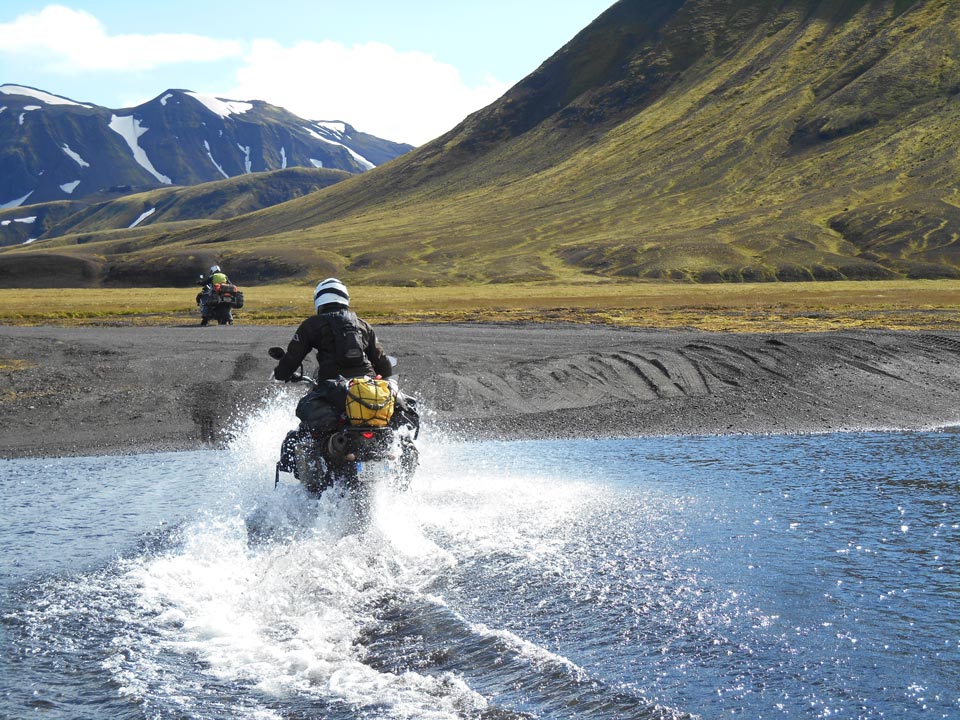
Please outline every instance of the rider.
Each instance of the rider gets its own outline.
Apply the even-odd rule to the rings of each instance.
[[[219,265],[212,265],[207,276],[201,274],[201,278],[198,283],[204,289],[196,296],[196,301],[201,310],[201,325],[205,326],[209,324],[211,311],[205,297],[212,293],[215,285],[225,285],[230,283],[227,274],[223,273]],[[228,323],[232,325],[232,316]]]
[[[198,284],[203,286],[217,284],[229,284],[229,280],[226,274],[223,273],[219,265],[212,265],[209,269],[208,277],[201,275],[201,279]]]
[[[392,365],[379,342],[373,329],[349,309],[349,294],[345,285],[337,278],[327,278],[316,286],[314,296],[315,314],[301,323],[274,371],[274,378],[287,382],[293,377],[306,355],[313,349],[317,352],[318,380],[378,375],[387,379],[392,373]]]
[[[390,379],[398,412],[394,412],[393,420],[402,420],[412,427],[419,427],[419,418],[413,400],[398,392],[393,384],[393,361],[385,353],[372,328],[349,309],[349,293],[345,285],[337,278],[327,278],[316,286],[314,297],[316,313],[301,323],[274,370],[274,378],[287,382],[294,378],[303,360],[311,350],[317,350],[317,386],[298,403],[297,415],[303,422],[299,430],[290,434],[284,442],[284,452],[289,452],[288,461],[297,456],[297,438],[306,438],[313,443],[326,432],[332,432],[342,418],[347,392],[345,379],[375,375]],[[307,475],[296,475],[311,491],[320,492],[338,479],[348,487],[357,482],[358,467],[351,462],[356,459],[352,451],[345,448],[335,449],[330,444],[337,435],[330,435],[327,440],[321,440],[324,464],[319,467],[309,454],[306,461]],[[402,448],[400,462],[407,482],[417,466],[416,448],[408,441]],[[309,424],[310,431],[304,436],[304,423]]]

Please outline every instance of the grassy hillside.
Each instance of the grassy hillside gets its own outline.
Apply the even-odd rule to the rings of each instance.
[[[68,250],[102,266],[107,283],[135,278],[168,278],[157,270],[172,258],[187,258],[214,248],[219,261],[252,271],[261,263],[294,277],[337,274],[354,283],[404,285],[537,281],[575,282],[585,277],[684,279],[698,282],[960,277],[960,190],[956,175],[960,132],[960,4],[946,0],[622,0],[493,105],[473,115],[449,133],[377,170],[269,209],[176,232],[144,236],[135,243],[108,237]],[[0,268],[12,255],[38,251],[32,247],[0,254]]]
[[[46,228],[61,222],[72,214],[86,207],[84,203],[75,201],[57,201],[22,207],[17,207],[0,210],[0,247],[23,244],[36,239],[45,232]]]
[[[657,282],[616,282],[600,279],[576,285],[549,282],[396,288],[351,286],[352,306],[377,326],[415,322],[492,322],[496,323],[567,322],[733,332],[802,332],[857,328],[950,332],[960,331],[960,313],[957,308],[960,280],[839,281],[835,282],[689,284]],[[195,301],[196,288],[112,288],[46,289],[0,289],[0,325],[146,325],[183,326],[199,324],[199,315]],[[281,283],[245,289],[245,308],[235,312],[236,323],[284,325],[293,330],[312,310],[312,285]]]
[[[264,173],[245,174],[223,180],[185,187],[165,187],[97,204],[80,213],[76,213],[48,230],[45,237],[54,237],[69,234],[92,233],[100,231],[127,228],[149,211],[151,215],[142,219],[141,224],[150,225],[188,220],[222,220],[278,204],[316,191],[334,184],[350,176],[346,171],[302,168],[298,167]]]

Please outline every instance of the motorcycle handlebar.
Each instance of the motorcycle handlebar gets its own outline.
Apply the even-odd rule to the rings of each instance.
[[[306,383],[314,387],[317,385],[317,381],[313,378],[303,373],[302,364],[299,372],[294,372],[286,382],[301,382]],[[282,347],[270,347],[268,350],[268,355],[275,360],[281,359],[285,353]]]
[[[293,382],[298,383],[302,382],[315,387],[317,385],[317,381],[313,378],[309,376],[302,373],[295,373],[289,378],[288,382]]]

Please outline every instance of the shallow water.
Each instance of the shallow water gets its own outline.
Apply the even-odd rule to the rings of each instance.
[[[960,486],[958,436],[948,432],[458,444],[425,438],[422,467],[410,493],[379,495],[370,527],[357,528],[347,503],[334,497],[313,500],[287,481],[274,491],[272,461],[287,422],[274,409],[250,420],[229,450],[113,458],[0,461],[4,501],[0,530],[3,541],[0,718],[635,718],[737,715],[754,718],[960,717]]]

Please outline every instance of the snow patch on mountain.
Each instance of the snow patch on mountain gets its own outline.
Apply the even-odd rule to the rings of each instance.
[[[206,153],[211,162],[221,174],[225,179],[230,177],[216,161],[214,158],[208,141],[204,140],[204,146],[206,150]]]
[[[374,169],[376,165],[342,143],[330,139],[311,127],[303,126],[303,129],[316,139],[326,143],[344,148],[358,163],[362,167],[366,170]],[[321,129],[326,130],[321,123],[314,123]]]
[[[67,194],[72,194],[81,181],[77,180],[72,182],[66,183],[59,186],[62,191]]]
[[[62,148],[63,152],[76,162],[81,168],[90,167],[90,164],[85,161],[80,155],[71,149],[67,143],[63,143]]]
[[[251,172],[252,164],[250,156],[250,152],[251,150],[250,146],[243,146],[238,143],[238,147],[245,156],[244,167],[245,165],[245,172],[249,175]]]
[[[32,190],[22,197],[0,204],[0,210],[4,210],[21,206],[33,193],[33,190]]]
[[[31,97],[46,104],[55,105],[72,105],[87,108],[92,108],[92,105],[83,104],[75,101],[32,88],[10,84],[0,85],[0,92],[7,94]]]
[[[139,120],[133,116],[122,116],[112,115],[109,128],[123,137],[130,148],[137,163],[163,184],[172,184],[171,179],[156,170],[146,153],[139,145],[138,138],[149,129],[142,127]]]
[[[345,148],[350,155],[363,167],[367,170],[373,169],[377,166],[350,148],[345,145],[340,144],[341,146]],[[333,143],[338,144],[340,143]]]
[[[193,92],[186,92],[186,94],[194,98],[203,104],[207,109],[225,119],[234,114],[241,114],[246,112],[253,108],[253,104],[248,102],[226,100]]]
[[[317,121],[314,124],[331,132],[342,138],[346,133],[346,127],[345,123],[339,122]]]
[[[15,218],[11,220],[3,220],[0,224],[4,226],[8,225],[12,222],[17,222],[31,224],[35,222],[38,216],[29,216],[27,217],[19,218]]]
[[[287,166],[287,158],[285,148],[285,146],[281,146],[280,152],[281,156],[282,163],[281,168],[286,170]]]
[[[29,112],[39,110],[43,107],[36,105],[29,105],[23,107],[23,111],[19,117],[19,124],[22,126],[24,122],[25,115]]]
[[[155,206],[154,208],[151,208],[140,215],[132,224],[128,226],[128,229],[134,228],[140,224],[144,220],[153,214],[156,210]]]
[[[167,102],[167,100],[173,97],[173,93],[167,93],[160,98],[160,102],[162,106],[166,106]]]
[[[312,165],[316,168],[323,168],[323,161],[319,160],[313,158],[308,159]]]

